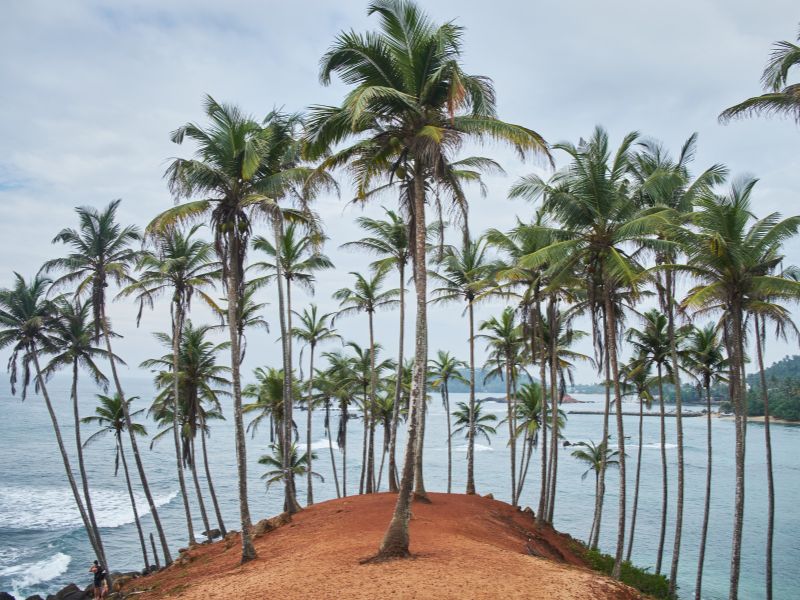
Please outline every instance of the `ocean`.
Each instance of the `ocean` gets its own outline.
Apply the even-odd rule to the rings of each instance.
[[[0,589],[24,599],[27,595],[52,593],[68,583],[89,584],[92,553],[71,496],[43,399],[31,392],[26,402],[12,396],[4,382],[0,393]],[[776,494],[774,557],[774,598],[795,599],[800,585],[800,513],[794,503],[800,495],[800,466],[796,454],[800,446],[800,426],[772,425]],[[142,558],[122,472],[114,478],[114,439],[110,436],[89,444],[85,451],[93,502],[112,571],[141,570]],[[734,423],[714,418],[713,493],[702,598],[717,599],[727,598],[734,485]],[[653,569],[657,550],[661,501],[659,419],[645,418],[643,438],[639,441],[636,416],[624,417],[629,485],[628,502],[632,503],[636,456],[640,442],[643,450],[639,510],[632,562]],[[763,424],[750,423],[747,438],[747,491],[740,598],[764,598],[764,551],[767,506]],[[693,597],[706,471],[705,418],[685,418],[686,493],[682,548],[678,582],[680,598]],[[182,503],[179,499],[172,438],[167,436],[150,450],[148,441],[139,441],[149,480],[173,554],[187,543]],[[558,529],[582,540],[589,534],[594,503],[594,477],[580,478],[586,467],[570,455],[570,448],[560,448],[554,524]],[[214,422],[208,442],[212,475],[227,528],[238,529],[238,507],[231,406],[223,407],[228,421]],[[508,501],[510,483],[507,426],[503,423],[490,441],[476,444],[476,491]],[[249,500],[254,521],[277,514],[282,510],[282,489],[278,485],[267,491],[257,459],[269,451],[268,427],[262,427],[248,441]],[[447,453],[445,413],[438,395],[431,397],[425,441],[425,479],[427,491],[446,491]],[[314,483],[316,502],[336,497],[327,442],[324,436],[322,411],[313,412],[314,441],[312,445],[318,456],[313,467],[326,481]],[[47,385],[77,474],[68,378],[56,377]],[[616,535],[618,472],[609,470],[600,546],[613,554]],[[602,439],[602,415],[569,415],[563,435],[571,442]],[[675,419],[668,418],[667,430],[671,501],[664,563],[667,570],[671,561],[676,473]],[[357,493],[363,424],[355,418],[349,422],[347,493]],[[453,492],[463,492],[466,478],[466,440],[453,438]],[[537,508],[539,486],[538,453],[534,454],[520,504]],[[139,396],[133,408],[146,408],[154,395],[149,379],[125,379],[127,396]],[[81,384],[80,407],[83,417],[93,413],[97,389]],[[146,535],[155,531],[143,494],[138,494],[137,503]],[[574,395],[589,404],[564,406],[583,410],[602,409],[601,396]],[[484,409],[504,418],[506,405],[487,402]],[[204,530],[193,499],[195,534]],[[306,413],[298,410],[295,417],[304,437]],[[299,500],[305,501],[305,480],[298,480]],[[450,402],[466,401],[469,395],[452,393]],[[94,431],[92,425],[83,425],[84,440]],[[130,452],[129,463],[134,481],[138,479]],[[335,448],[337,468],[341,470],[341,453]],[[633,401],[624,407],[626,411],[638,410]],[[213,523],[213,511],[206,495],[207,508]],[[156,432],[155,424],[147,423],[150,433]],[[381,488],[387,488],[385,471]]]

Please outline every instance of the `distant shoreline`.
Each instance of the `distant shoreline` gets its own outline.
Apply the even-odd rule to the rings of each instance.
[[[792,421],[783,419],[779,419],[774,417],[770,417],[770,424],[791,425],[800,426],[800,421]],[[748,422],[765,423],[765,416],[748,416],[747,418]],[[734,415],[723,415],[717,414],[716,418],[727,421],[734,421]]]

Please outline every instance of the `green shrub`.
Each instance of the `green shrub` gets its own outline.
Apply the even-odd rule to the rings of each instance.
[[[628,562],[623,562],[621,568],[621,581],[647,595],[660,599],[669,599],[669,579],[665,576],[651,573],[646,569],[639,568]],[[592,569],[611,576],[615,559],[611,556],[591,549],[586,551],[586,557]]]

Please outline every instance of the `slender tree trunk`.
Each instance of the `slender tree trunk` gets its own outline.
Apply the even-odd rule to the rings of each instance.
[[[241,528],[242,554],[241,562],[245,563],[257,557],[251,535],[252,523],[249,508],[247,485],[247,471],[245,433],[243,422],[240,374],[241,357],[238,332],[239,312],[240,274],[238,270],[239,241],[236,233],[232,228],[228,235],[228,276],[227,289],[229,334],[231,341],[231,379],[233,394],[233,400],[239,504]]]
[[[507,407],[507,419],[509,430],[510,462],[511,490],[511,505],[517,507],[516,490],[516,457],[515,438],[513,429],[512,410],[513,410],[511,392],[511,367],[510,363],[511,357],[506,354],[506,375],[505,388]]]
[[[668,508],[668,473],[667,468],[666,445],[665,404],[664,400],[663,381],[662,365],[659,361],[657,364],[657,372],[659,392],[660,424],[660,446],[662,481],[662,498],[661,521],[658,547],[656,563],[656,574],[660,574],[662,564],[665,540]]]
[[[470,495],[476,494],[474,476],[475,414],[475,351],[474,328],[474,315],[473,304],[469,300],[468,307],[469,331],[469,351],[470,357],[469,367],[470,373],[469,396],[469,420],[467,434],[467,476],[466,493]]]
[[[73,361],[73,373],[71,394],[73,402],[73,411],[77,453],[79,469],[85,502],[86,510],[99,553],[99,558],[103,565],[107,565],[107,561],[103,544],[92,506],[90,493],[84,460],[80,428],[80,417],[77,388],[79,371],[77,359]]]
[[[314,368],[314,357],[315,345],[313,342],[310,347],[310,364],[307,409],[307,459],[308,463],[307,482],[307,505],[310,506],[314,503],[313,497],[312,470],[312,425],[313,403],[312,398],[313,390]]]
[[[367,413],[368,411],[368,399],[366,389],[363,395],[362,405],[363,403],[363,426],[362,449],[362,456],[359,487],[359,493],[364,495],[367,471],[367,456],[369,440],[369,417]]]
[[[191,462],[190,467],[197,497],[202,520],[205,528],[205,535],[209,542],[213,541],[211,534],[211,528],[201,490],[196,468],[196,459],[194,438],[189,441],[191,453]]]
[[[769,398],[765,373],[763,356],[765,341],[765,337],[763,329],[763,322],[756,313],[754,317],[755,337],[762,399],[764,406],[764,423],[768,496],[768,517],[766,551],[766,600],[772,600],[773,594],[773,547],[775,502],[770,427],[770,419]]]
[[[224,537],[227,533],[222,516],[217,497],[215,493],[207,455],[205,421],[202,421],[201,442],[201,449],[203,457],[204,467],[206,479],[213,505],[217,522],[222,536]]]
[[[643,403],[641,397],[639,399],[638,445],[636,473],[633,504],[632,509],[631,526],[627,552],[626,555],[626,561],[630,562],[634,540],[635,533],[639,494],[643,435]]]
[[[449,397],[448,382],[446,378],[443,383],[444,387],[442,393],[443,401],[446,415],[447,429],[448,466],[447,492],[449,495],[452,491],[452,438]]]
[[[537,513],[537,520],[539,524],[546,522],[548,509],[547,492],[549,488],[548,483],[548,453],[547,448],[548,444],[547,419],[547,380],[546,373],[547,369],[542,336],[539,340],[540,349],[539,358],[541,389],[541,401],[540,412],[541,434],[540,446],[541,458],[541,470],[540,493],[539,505]]]
[[[104,309],[101,318],[102,328],[113,379],[117,393],[119,396],[135,462],[145,496],[161,543],[165,566],[169,566],[173,562],[166,538],[148,482],[133,429],[129,410],[116,368],[116,360],[112,349],[109,329]]]
[[[417,414],[424,410],[428,353],[427,302],[426,233],[424,175],[420,170],[421,166],[417,163],[414,179],[414,209],[413,214],[415,229],[413,266],[416,295],[415,356],[412,379],[411,408],[403,468],[397,501],[391,521],[382,541],[377,558],[404,557],[409,556],[409,531],[408,526],[411,515],[411,499],[414,481],[414,461],[417,444],[417,430],[421,419]]]
[[[712,477],[712,433],[710,381],[707,377],[704,382],[707,416],[706,414],[707,462],[706,485],[704,507],[703,522],[701,530],[701,536],[698,555],[698,565],[696,582],[695,587],[695,600],[701,600],[702,596],[701,594],[705,552],[709,519]]]
[[[325,409],[326,413],[326,431],[331,462],[337,497],[340,499],[341,495],[336,464],[334,457],[330,427],[330,420],[329,401],[326,401],[326,405]]]
[[[558,450],[559,431],[558,424],[558,413],[560,401],[558,374],[558,350],[557,346],[559,327],[559,319],[557,301],[553,300],[550,304],[550,365],[551,405],[551,448],[550,459],[551,465],[549,481],[550,486],[547,519],[549,523],[553,523],[557,484]]]
[[[398,359],[396,373],[396,380],[391,428],[389,455],[389,492],[398,492],[398,487],[396,457],[396,446],[400,407],[402,395],[402,382],[404,351],[405,294],[405,263],[399,263],[400,285],[400,293],[399,304],[400,319],[399,326]]]
[[[347,431],[347,423],[345,419],[344,425],[344,429],[342,441],[342,496],[345,497],[347,496],[346,485],[346,481],[347,471],[346,467],[347,461],[347,445],[346,443],[347,439],[346,435]]]
[[[667,275],[668,307],[667,313],[668,321],[668,333],[673,374],[673,382],[675,390],[676,412],[677,455],[678,467],[677,494],[674,540],[670,576],[669,593],[675,596],[677,588],[678,569],[681,549],[685,487],[683,426],[682,421],[682,396],[680,372],[680,367],[678,358],[675,325],[674,298],[674,276],[671,272]]]
[[[369,412],[370,416],[369,421],[369,443],[367,461],[367,470],[366,493],[375,493],[375,458],[374,441],[376,424],[375,420],[377,413],[376,392],[375,351],[373,318],[373,314],[370,310],[368,313],[369,325],[370,351],[370,394],[369,403],[370,407]]]
[[[150,565],[147,552],[146,544],[131,483],[129,472],[122,442],[121,431],[115,431],[115,437],[122,464],[128,492],[134,517],[134,520],[139,539],[146,571],[150,571]]]
[[[182,500],[187,527],[188,539],[190,545],[196,544],[188,495],[183,469],[180,439],[180,430],[179,417],[181,408],[179,394],[180,387],[179,380],[179,357],[183,320],[183,311],[179,301],[173,299],[172,306],[172,347],[173,395],[173,411],[172,428],[180,493]]]
[[[602,521],[605,490],[605,476],[607,469],[607,453],[603,453],[601,460],[600,475],[599,473],[595,509],[596,516],[594,528],[594,537],[590,544],[593,549],[597,549],[599,544],[599,538]],[[608,449],[609,445],[609,426],[610,404],[611,395],[610,388],[611,384],[609,352],[607,343],[604,343],[604,351],[605,399],[603,421],[603,442]]]
[[[730,338],[732,362],[730,372],[730,384],[735,391],[734,396],[734,406],[736,423],[735,436],[735,479],[734,522],[733,526],[729,596],[729,600],[738,600],[738,589],[740,574],[741,550],[745,498],[745,440],[746,414],[744,383],[742,379],[742,366],[744,362],[742,315],[741,301],[735,300],[730,303],[731,326]]]

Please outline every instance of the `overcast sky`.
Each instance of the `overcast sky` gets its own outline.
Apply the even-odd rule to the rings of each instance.
[[[49,242],[62,227],[75,225],[74,206],[101,206],[122,197],[121,220],[142,226],[172,203],[162,176],[170,157],[190,155],[190,148],[171,144],[168,133],[189,120],[202,120],[202,97],[206,93],[260,117],[276,106],[295,112],[315,103],[338,104],[346,89],[339,83],[323,88],[318,81],[318,61],[339,31],[375,29],[377,20],[366,17],[366,2],[180,1],[98,2],[5,1],[0,7],[0,285],[9,285],[14,269],[30,277],[44,261],[64,251]],[[424,8],[439,22],[453,19],[465,28],[463,61],[468,72],[490,76],[495,81],[500,117],[538,130],[549,142],[576,141],[602,123],[616,144],[630,130],[661,140],[675,152],[692,132],[700,133],[695,171],[721,161],[734,173],[759,176],[754,205],[756,212],[800,213],[800,129],[792,121],[756,119],[720,126],[716,117],[723,108],[759,92],[759,77],[772,42],[795,37],[800,16],[796,0],[741,1],[649,0],[490,2],[427,0]],[[350,282],[349,270],[365,271],[369,258],[337,248],[360,235],[352,221],[364,211],[345,205],[351,191],[343,180],[343,198],[323,197],[316,204],[330,238],[326,250],[337,270],[320,274],[315,299],[325,311],[336,309],[330,293]],[[508,175],[489,179],[489,197],[471,196],[472,230],[511,227],[517,214],[528,219],[532,206],[505,198],[513,180],[539,167],[522,163],[503,147],[481,149],[501,162]],[[115,329],[125,337],[115,347],[131,366],[162,351],[149,336],[153,330],[168,330],[166,306],[145,316],[140,329],[135,328],[135,306],[117,302],[110,311]],[[430,353],[441,347],[467,359],[467,328],[459,307],[430,308]],[[272,334],[251,334],[246,369],[280,362],[274,326]],[[377,316],[379,342],[395,354],[398,315],[393,312]],[[365,345],[367,340],[365,316],[338,321],[345,336]],[[796,346],[769,341],[767,362],[796,351]],[[800,242],[786,248],[790,263],[800,264]],[[576,378],[587,383],[597,379],[591,368],[580,368]],[[502,309],[496,303],[479,309],[479,320]],[[205,322],[210,316],[198,309],[193,319]],[[266,317],[275,325],[274,302]],[[263,300],[273,302],[273,292],[266,290]],[[298,293],[297,307],[309,301]],[[380,215],[378,204],[365,213]]]

